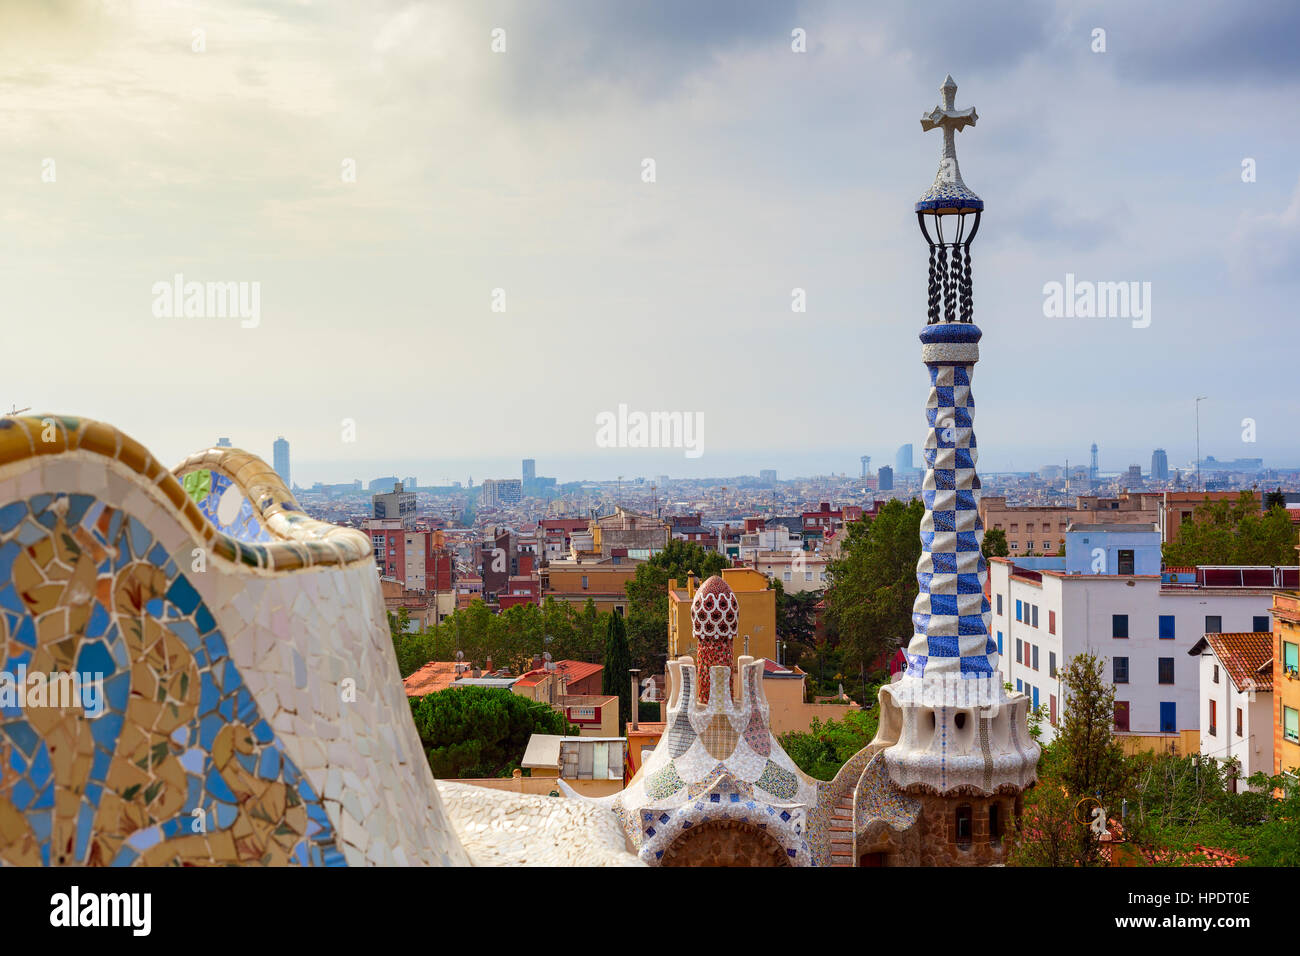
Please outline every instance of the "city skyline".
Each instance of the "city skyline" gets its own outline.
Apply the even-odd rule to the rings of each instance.
[[[892,357],[912,351],[926,295],[908,200],[927,186],[937,145],[921,134],[878,148],[935,104],[937,79],[950,69],[987,134],[960,140],[964,176],[994,210],[976,253],[975,303],[986,335],[980,404],[982,467],[993,473],[1085,459],[1089,441],[1101,442],[1105,470],[1147,463],[1157,439],[1175,463],[1193,459],[1194,398],[1200,394],[1201,454],[1288,462],[1297,412],[1288,349],[1270,348],[1300,284],[1300,202],[1294,126],[1275,122],[1276,103],[1293,99],[1300,72],[1289,50],[1300,12],[1266,3],[1247,16],[1166,4],[1166,17],[1103,2],[1083,16],[1054,5],[858,9],[847,3],[628,7],[576,2],[559,22],[524,4],[382,4],[345,12],[306,6],[195,12],[145,0],[108,19],[98,5],[10,3],[0,13],[0,43],[10,80],[0,103],[16,119],[5,153],[13,282],[0,284],[0,309],[32,320],[6,329],[7,346],[29,360],[11,368],[3,403],[115,422],[167,461],[178,461],[217,434],[265,455],[279,431],[292,431],[296,472],[328,482],[367,474],[367,463],[487,464],[521,448],[561,480],[624,474],[857,473],[861,453],[887,463],[900,443],[922,441],[924,384]],[[621,408],[695,415],[705,424],[700,457],[598,445],[598,419]],[[161,317],[157,297],[175,278],[257,287],[258,318]],[[1046,287],[1149,282],[1146,319],[1049,317]],[[365,373],[323,378],[322,363],[284,360],[303,351],[347,355]],[[1191,120],[1162,122],[1171,96],[1197,105]],[[158,354],[195,356],[186,367],[157,363]],[[506,49],[492,52],[494,29],[505,29]],[[160,404],[160,390],[197,397]],[[429,417],[426,407],[473,410]],[[979,23],[980,44],[960,42]]]

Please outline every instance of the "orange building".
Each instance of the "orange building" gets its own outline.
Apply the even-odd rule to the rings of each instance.
[[[590,597],[599,612],[626,613],[628,602],[625,585],[635,578],[636,568],[643,561],[618,554],[603,558],[589,558],[554,560],[541,570],[542,598],[551,597],[569,602],[580,609]]]
[[[1272,610],[1274,625],[1273,687],[1274,705],[1274,773],[1300,770],[1300,592],[1280,592],[1275,592]]]

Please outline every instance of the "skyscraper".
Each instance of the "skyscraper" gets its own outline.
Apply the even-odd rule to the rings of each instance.
[[[273,463],[274,469],[281,478],[287,487],[292,488],[290,476],[290,449],[288,441],[281,435],[273,444]]]
[[[888,491],[893,489],[893,484],[894,470],[889,466],[881,466],[878,470],[877,474],[878,480],[877,490],[882,491]]]
[[[1152,480],[1164,481],[1169,478],[1169,473],[1167,455],[1165,449],[1158,448],[1153,451],[1152,455],[1150,473]]]
[[[522,459],[522,480],[523,484],[526,488],[536,479],[536,464],[535,459]]]
[[[1094,441],[1090,448],[1089,486],[1091,490],[1096,488],[1098,484],[1098,446]]]
[[[897,478],[901,480],[905,479],[911,475],[915,468],[913,446],[910,442],[901,446],[896,453],[895,472]]]

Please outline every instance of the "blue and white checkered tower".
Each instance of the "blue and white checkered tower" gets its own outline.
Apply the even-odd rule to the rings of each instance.
[[[899,680],[880,689],[881,719],[878,735],[892,784],[907,791],[941,796],[978,794],[991,799],[1016,794],[1033,783],[1039,748],[1028,733],[1028,698],[1006,692],[998,667],[998,649],[990,634],[991,612],[983,591],[988,569],[982,554],[983,529],[978,512],[980,490],[971,385],[981,332],[973,323],[970,245],[978,229],[985,203],[963,182],[956,158],[955,133],[978,121],[975,109],[955,109],[956,84],[949,75],[941,88],[942,104],[921,118],[923,130],[943,129],[943,154],[936,179],[914,208],[929,249],[928,322],[920,337],[931,386],[927,407],[928,434],[924,447],[922,550],[917,569],[919,592],[913,608],[914,634],[906,649],[907,669]]]
[[[930,247],[928,324],[921,334],[922,358],[930,373],[931,389],[927,405],[928,435],[924,445],[925,474],[922,493],[925,511],[921,526],[922,553],[917,567],[919,590],[913,613],[914,635],[906,651],[909,677],[952,677],[988,679],[997,673],[997,649],[990,637],[990,607],[983,590],[988,570],[981,551],[983,529],[978,513],[980,481],[976,472],[977,448],[973,428],[973,401],[970,388],[981,332],[972,322],[970,243],[978,229],[984,203],[962,180],[955,153],[955,133],[978,119],[975,109],[955,109],[956,84],[949,75],[941,88],[943,104],[922,118],[923,129],[943,129],[944,143],[940,167],[933,184],[915,205],[919,225]]]

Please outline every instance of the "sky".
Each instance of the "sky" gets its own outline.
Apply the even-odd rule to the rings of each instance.
[[[920,129],[948,72],[980,119],[956,138],[962,176],[987,204],[973,256],[975,320],[984,333],[974,387],[981,469],[1004,472],[1085,459],[1096,440],[1102,471],[1120,471],[1166,447],[1172,467],[1194,460],[1197,395],[1202,454],[1298,465],[1295,306],[1300,278],[1299,7],[1286,3],[912,3],[556,0],[529,2],[3,0],[0,28],[0,404],[107,420],[172,464],[223,437],[268,459],[277,434],[291,441],[295,483],[414,474],[423,482],[517,475],[520,457],[562,480],[623,476],[858,473],[860,454],[884,465],[904,441],[922,446],[928,381],[916,337],[926,318],[926,249],[911,209],[937,170],[941,134]],[[1048,317],[1043,287],[1071,275],[1081,281],[1150,283],[1149,325],[1120,318]],[[696,450],[602,447],[595,423],[624,404],[631,412],[681,412],[702,423]],[[188,315],[169,293],[178,273],[185,283],[244,283],[247,316]]]

